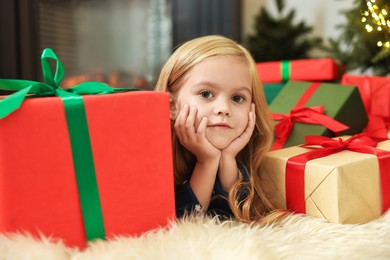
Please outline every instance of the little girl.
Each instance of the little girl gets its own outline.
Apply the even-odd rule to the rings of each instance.
[[[156,91],[168,92],[171,96],[171,108],[172,134],[175,184],[176,212],[178,217],[190,211],[203,211],[221,216],[234,217],[238,220],[246,222],[259,222],[274,209],[262,192],[258,173],[265,153],[271,146],[273,138],[273,129],[262,88],[255,66],[254,60],[246,49],[230,39],[220,36],[204,36],[187,42],[178,48],[171,56],[163,67],[156,86]]]

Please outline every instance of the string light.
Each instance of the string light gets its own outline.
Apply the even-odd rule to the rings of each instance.
[[[383,35],[383,39],[377,42],[377,46],[382,47],[390,48],[390,19],[388,16],[389,10],[387,10],[390,6],[383,6],[379,7],[380,3],[378,3],[374,0],[366,0],[366,9],[362,11],[361,22],[366,25],[364,26],[366,30],[369,33],[375,30]]]
[[[368,23],[365,27],[367,31],[368,32],[372,32],[373,30],[372,25],[371,27]]]

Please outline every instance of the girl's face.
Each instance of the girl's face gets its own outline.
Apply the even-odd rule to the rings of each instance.
[[[206,136],[210,143],[219,149],[224,149],[235,139],[241,135],[246,128],[248,123],[248,117],[252,100],[252,83],[248,65],[242,61],[232,57],[226,56],[217,56],[209,58],[198,64],[191,70],[186,80],[174,98],[174,111],[173,115],[174,119],[185,104],[197,108],[197,113],[195,123],[195,129],[197,129],[203,116],[207,118]]]

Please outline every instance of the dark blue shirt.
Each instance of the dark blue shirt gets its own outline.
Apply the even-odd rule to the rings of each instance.
[[[201,207],[199,202],[191,188],[188,181],[183,184],[175,186],[176,213],[177,217],[179,218],[187,212],[197,212],[201,211]],[[228,193],[224,191],[220,182],[219,178],[217,173],[215,184],[213,190],[212,196],[207,212],[208,214],[221,216],[229,218],[233,215],[231,210],[227,199]],[[243,181],[248,181],[249,179],[248,174],[245,167],[241,162],[237,162],[238,167],[241,173],[242,173]]]

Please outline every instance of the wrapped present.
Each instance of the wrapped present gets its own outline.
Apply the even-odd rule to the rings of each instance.
[[[62,64],[50,49],[45,49],[42,58],[42,62],[46,83],[18,80],[0,80],[0,88],[20,90],[0,101],[0,165],[0,233],[27,232],[38,237],[42,234],[55,239],[61,239],[69,246],[85,247],[88,241],[96,239],[109,239],[119,235],[138,235],[148,230],[165,226],[170,220],[175,218],[175,211],[169,106],[169,96],[165,93],[145,91],[123,92],[123,89],[113,89],[106,85],[95,82],[87,82],[66,90],[61,89],[59,85],[63,72]],[[57,60],[57,70],[54,76],[50,70],[49,57]],[[26,94],[35,98],[25,98]]]
[[[282,61],[260,62],[256,64],[256,66],[259,76],[260,80],[263,84],[274,83],[278,83],[285,82],[289,80],[298,81],[335,81],[338,77],[339,73],[337,63],[333,59],[329,58],[322,58],[320,59],[306,59],[298,60]]]
[[[381,139],[387,139],[387,129],[389,129],[390,123],[390,77],[368,76],[361,75],[343,74],[341,81],[341,85],[350,85],[357,86],[359,90],[369,118],[369,122],[366,130],[369,135]]]
[[[263,89],[267,103],[267,104],[271,104],[271,103],[275,97],[276,97],[283,87],[284,87],[285,83],[277,83],[273,84],[263,84]]]
[[[362,132],[367,123],[367,115],[357,88],[352,86],[348,87],[332,83],[306,82],[300,82],[290,81],[283,88],[270,105],[270,109],[272,113],[274,120],[276,120],[275,133],[276,139],[272,149],[277,149],[298,145],[304,142],[304,137],[308,135],[321,135],[325,136],[346,135],[353,135]]]
[[[262,188],[275,207],[326,219],[333,223],[365,223],[378,217],[390,207],[390,140],[379,143],[363,135],[357,135],[350,138],[345,137],[333,140],[327,137],[317,136],[307,138],[307,146],[319,145],[318,148],[308,148],[297,146],[270,152],[266,155],[260,175]]]

